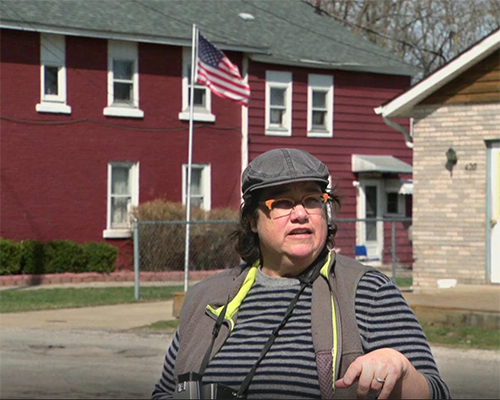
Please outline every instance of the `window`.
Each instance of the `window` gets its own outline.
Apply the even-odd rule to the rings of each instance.
[[[144,112],[139,109],[139,86],[138,63],[138,54],[137,43],[133,42],[125,42],[109,40],[108,43],[108,105],[104,110],[104,115],[109,116],[140,118],[144,117]]]
[[[405,200],[405,195],[400,193],[403,189],[403,182],[396,180],[387,180],[385,183],[385,212],[387,215],[400,216],[404,216],[406,211]]]
[[[333,137],[333,76],[319,75],[310,74],[308,80],[308,137]]]
[[[130,237],[131,219],[131,214],[132,208],[138,205],[138,176],[139,178],[138,170],[139,168],[138,163],[124,162],[113,162],[108,165],[108,173],[107,228],[104,232],[104,238],[113,238]]]
[[[206,164],[192,164],[191,189],[191,207],[198,207],[208,211],[211,207],[211,198],[210,165]],[[187,202],[187,191],[188,169],[188,164],[183,165],[182,183],[183,197],[182,201],[185,206]]]
[[[387,193],[387,213],[390,214],[398,214],[398,198],[400,196],[396,193]]]
[[[41,99],[40,103],[36,105],[36,112],[58,113],[71,114],[71,107],[66,104],[66,76],[65,53],[65,37],[60,35],[48,34],[41,34],[40,40],[41,88]]]
[[[291,123],[292,101],[292,74],[287,72],[266,71],[266,135],[287,136],[291,136]]]
[[[211,112],[211,92],[206,86],[196,83],[194,84],[194,100],[193,119],[197,121],[214,122],[216,117]],[[184,120],[189,120],[189,110],[191,71],[191,48],[183,48],[183,65],[182,70],[183,74],[182,89],[182,110],[179,114],[179,119]]]

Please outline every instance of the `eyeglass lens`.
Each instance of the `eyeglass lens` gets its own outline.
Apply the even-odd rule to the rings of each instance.
[[[278,218],[289,215],[296,206],[297,204],[301,203],[308,214],[316,214],[321,213],[325,200],[323,194],[310,194],[303,197],[301,201],[296,201],[292,199],[287,198],[272,200],[270,212],[272,218]]]

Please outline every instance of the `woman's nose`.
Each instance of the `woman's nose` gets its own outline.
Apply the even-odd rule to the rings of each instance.
[[[307,220],[308,218],[308,214],[304,207],[301,203],[297,202],[292,210],[290,217],[291,217],[291,220]]]

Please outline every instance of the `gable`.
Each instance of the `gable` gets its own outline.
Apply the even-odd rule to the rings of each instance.
[[[489,56],[461,74],[425,99],[420,103],[421,105],[442,104],[461,104],[484,103],[498,103],[500,100],[500,50],[497,50]]]

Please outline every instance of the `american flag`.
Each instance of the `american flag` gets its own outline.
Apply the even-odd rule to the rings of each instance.
[[[199,35],[198,48],[198,73],[197,82],[206,86],[214,93],[219,96],[236,102],[247,107],[250,96],[250,88],[248,84],[244,82],[240,74],[238,67],[231,63],[224,53],[207,40],[201,35]]]

